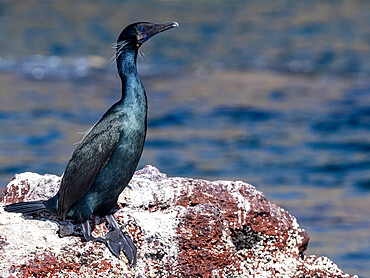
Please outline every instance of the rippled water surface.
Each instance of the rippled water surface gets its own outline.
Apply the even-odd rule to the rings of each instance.
[[[265,193],[268,198],[291,212],[311,237],[308,254],[326,255],[347,272],[370,278],[370,111],[369,4],[365,1],[189,1],[145,1],[110,1],[98,1],[30,1],[24,2],[0,1],[0,188],[4,187],[14,174],[26,171],[61,174],[83,132],[89,129],[112,104],[120,98],[120,82],[114,66],[108,61],[114,51],[109,47],[123,27],[132,21],[145,20],[159,22],[177,20],[181,27],[154,37],[143,46],[143,58],[138,58],[139,68],[149,101],[148,136],[140,167],[151,163],[170,176],[185,176],[210,179],[231,179],[249,182]]]

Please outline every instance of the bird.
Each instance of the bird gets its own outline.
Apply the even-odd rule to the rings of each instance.
[[[143,150],[147,129],[147,110],[148,106],[146,92],[138,75],[136,63],[138,51],[142,44],[156,34],[180,26],[176,21],[162,24],[156,24],[148,22],[138,22],[129,25],[123,29],[118,38],[116,45],[115,57],[117,68],[122,84],[122,95],[120,100],[110,107],[107,111],[78,144],[72,156],[67,165],[61,181],[61,185],[57,194],[48,200],[15,203],[6,206],[4,211],[28,214],[46,210],[55,214],[64,221],[68,218],[75,218],[81,223],[84,240],[104,243],[115,257],[119,258],[121,250],[126,255],[131,267],[135,267],[137,259],[137,248],[133,242],[120,228],[113,214],[117,204],[118,197],[128,184],[134,174]],[[109,231],[104,238],[92,236],[89,218],[93,215],[104,217],[108,225]]]

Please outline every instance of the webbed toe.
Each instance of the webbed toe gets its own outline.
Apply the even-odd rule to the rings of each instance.
[[[137,254],[137,249],[133,242],[126,234],[119,230],[114,230],[109,232],[108,232],[106,236],[106,243],[109,249],[115,257],[119,258],[121,249],[125,254],[126,256],[129,261],[131,267],[135,267],[136,266]]]

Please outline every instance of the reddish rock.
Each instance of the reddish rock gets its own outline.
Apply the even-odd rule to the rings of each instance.
[[[80,226],[70,221],[59,223],[58,219],[46,212],[27,217],[4,212],[0,204],[0,277],[7,277],[154,277],[353,277],[344,273],[328,258],[303,255],[308,245],[309,238],[306,232],[300,228],[295,218],[283,209],[267,201],[264,195],[252,186],[243,182],[198,180],[183,178],[169,178],[152,166],[146,166],[143,170],[137,171],[128,188],[120,195],[116,216],[124,231],[131,237],[138,248],[138,259],[136,269],[129,269],[125,256],[121,254],[121,259],[116,259],[102,243],[83,242]],[[59,188],[60,178],[52,175],[39,175],[31,173],[25,173],[16,176],[3,191],[2,204],[8,204],[17,201],[25,201],[46,199],[54,195]],[[94,228],[94,236],[103,236],[108,231],[100,218],[92,218],[91,223]]]

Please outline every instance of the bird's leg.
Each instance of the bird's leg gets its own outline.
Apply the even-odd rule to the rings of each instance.
[[[110,214],[105,217],[111,229],[113,229],[106,234],[106,238],[97,237],[93,237],[91,233],[91,228],[88,220],[82,223],[82,228],[84,237],[86,241],[91,241],[103,243],[107,246],[114,256],[119,259],[121,249],[125,253],[132,267],[136,267],[137,248],[129,237],[124,233],[122,231],[113,215],[114,214]]]
[[[99,237],[96,238],[92,236],[91,232],[91,228],[88,220],[86,220],[86,221],[82,223],[82,229],[85,240],[88,241],[100,242],[106,244],[107,244],[106,239]]]
[[[107,245],[110,250],[115,256],[119,258],[120,251],[122,250],[125,254],[129,261],[132,267],[136,267],[137,252],[137,248],[134,244],[132,240],[121,230],[113,214],[109,214],[105,216],[109,226],[112,230],[107,233],[106,237]]]

